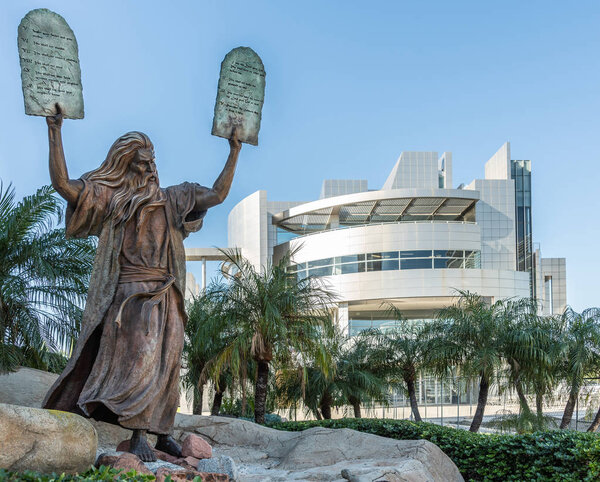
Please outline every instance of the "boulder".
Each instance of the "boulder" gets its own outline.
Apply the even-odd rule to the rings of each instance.
[[[15,372],[0,375],[0,403],[25,406],[27,407],[40,408],[47,392],[58,377],[57,374],[52,373],[30,368],[21,367]]]
[[[194,434],[189,434],[183,441],[181,449],[184,457],[193,457],[199,459],[208,459],[212,457],[212,449],[210,445],[203,439],[199,436]]]
[[[350,480],[357,482],[380,480],[421,482],[428,481],[460,482],[464,480],[455,465],[436,445],[424,440],[396,440],[346,429],[331,429],[316,427],[300,432],[284,432],[257,425],[244,420],[222,417],[186,416],[179,414],[176,420],[176,428],[182,436],[190,432],[195,432],[211,442],[215,455],[214,459],[199,461],[198,471],[208,471],[205,466],[220,455],[229,455],[238,466],[238,475],[229,478],[250,482],[268,479],[273,481],[296,480]]]
[[[153,475],[153,472],[147,468],[145,464],[134,454],[125,452],[117,457],[110,465],[115,469],[123,469],[123,473],[126,473],[134,469],[137,473],[147,475]]]
[[[240,480],[237,468],[232,458],[224,455],[221,455],[217,457],[209,459],[203,459],[198,462],[196,467],[198,471],[202,472],[226,474],[231,481]]]
[[[35,470],[41,472],[73,473],[87,471],[96,459],[97,435],[93,425],[86,419],[72,413],[6,404],[0,404],[0,437],[2,450],[0,450],[0,467],[13,471]]]

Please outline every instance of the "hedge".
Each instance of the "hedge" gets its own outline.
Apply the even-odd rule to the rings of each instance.
[[[11,472],[4,469],[0,469],[0,481],[21,482],[62,482],[105,481],[124,481],[147,482],[155,480],[155,476],[140,474],[133,470],[126,472],[122,469],[116,469],[106,466],[102,466],[98,468],[92,467],[86,472],[79,474],[58,474],[54,473],[48,474],[43,474],[35,471]],[[201,482],[200,477],[198,477],[193,481]],[[169,475],[166,479],[170,479]]]
[[[453,460],[466,480],[475,481],[581,481],[600,480],[600,438],[597,434],[554,430],[521,435],[503,434],[481,434],[423,422],[413,422],[406,420],[368,419],[339,419],[318,421],[288,422],[269,424],[272,428],[289,431],[300,431],[317,426],[331,428],[348,428],[363,432],[400,440],[425,439],[437,445]]]

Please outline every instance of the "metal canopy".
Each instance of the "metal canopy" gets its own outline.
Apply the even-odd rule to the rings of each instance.
[[[465,221],[464,216],[476,203],[478,199],[466,198],[432,197],[408,197],[404,198],[384,199],[378,200],[346,203],[314,210],[286,218],[284,212],[274,216],[274,224],[287,231],[302,234],[332,229],[370,224],[423,221]]]

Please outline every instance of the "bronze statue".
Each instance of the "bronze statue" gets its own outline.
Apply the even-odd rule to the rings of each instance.
[[[152,142],[142,132],[129,132],[115,141],[100,167],[75,180],[69,178],[61,139],[62,113],[47,118],[49,141],[49,166],[52,185],[67,202],[66,231],[68,236],[83,237],[94,235],[100,237],[79,338],[66,368],[46,396],[43,407],[74,412],[134,430],[129,450],[145,461],[157,460],[145,437],[147,432],[158,434],[156,448],[175,456],[181,456],[181,448],[170,435],[179,401],[179,375],[186,317],[184,309],[185,277],[185,255],[183,241],[188,234],[200,230],[207,209],[223,202],[230,190],[241,145],[234,131],[230,140],[230,153],[222,172],[211,189],[191,182],[160,189]]]

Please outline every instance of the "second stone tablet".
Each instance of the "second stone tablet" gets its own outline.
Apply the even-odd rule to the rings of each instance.
[[[235,126],[238,139],[242,142],[258,146],[258,135],[260,126],[265,87],[265,72],[263,64],[260,58],[250,47],[238,47],[229,52],[222,62],[215,107],[212,134],[224,138],[230,138]]]

